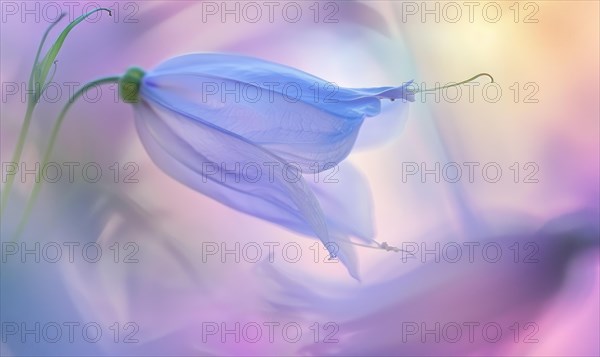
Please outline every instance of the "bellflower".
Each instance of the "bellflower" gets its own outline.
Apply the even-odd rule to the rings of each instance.
[[[169,175],[188,186],[235,209],[275,223],[301,233],[318,237],[332,254],[344,263],[352,275],[356,276],[350,247],[331,235],[320,204],[301,175],[330,169],[344,159],[351,150],[363,121],[380,113],[382,99],[399,100],[398,106],[415,99],[408,86],[359,89],[340,88],[322,79],[290,67],[250,57],[221,54],[190,54],[170,59],[148,73],[133,67],[120,80],[121,96],[126,101],[134,104],[136,115],[136,127],[142,142],[154,162]]]
[[[169,60],[147,73],[138,68],[130,68],[125,75],[101,78],[85,85],[76,92],[62,110],[53,128],[42,166],[48,163],[62,122],[73,102],[89,89],[99,85],[118,82],[122,99],[134,105],[136,116],[136,127],[142,143],[155,163],[170,176],[190,187],[232,208],[275,223],[294,231],[320,239],[333,257],[339,258],[351,275],[357,278],[356,261],[349,236],[357,237],[384,250],[398,250],[373,240],[366,225],[360,219],[347,223],[357,217],[356,212],[344,206],[339,217],[326,217],[318,200],[303,178],[303,174],[316,173],[334,168],[350,153],[365,118],[377,116],[381,111],[381,101],[401,99],[394,105],[405,106],[408,101],[414,101],[414,93],[441,89],[413,90],[410,81],[399,87],[355,88],[340,88],[334,84],[291,67],[245,56],[207,53],[183,55]],[[17,232],[17,237],[25,226],[41,186],[35,184]],[[334,201],[343,205],[349,200],[321,193],[329,205]],[[480,74],[470,79],[441,88],[459,85],[488,74]]]

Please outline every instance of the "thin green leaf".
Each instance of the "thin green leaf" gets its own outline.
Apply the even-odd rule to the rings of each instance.
[[[53,27],[57,25],[66,15],[65,13],[62,13],[57,20],[56,20],[49,26],[45,32],[39,45],[37,50],[29,80],[29,88],[33,87],[34,83],[36,84],[36,88],[34,88],[36,94],[34,97],[34,102],[36,102],[40,93],[37,93],[37,90],[40,86],[37,85],[39,76],[39,63],[38,63],[41,52],[46,39]]]
[[[51,67],[70,31],[77,25],[83,21],[88,17],[96,12],[101,11],[107,11],[111,17],[112,15],[111,10],[104,8],[100,8],[89,12],[79,17],[72,22],[64,29],[50,49],[42,61],[38,65],[39,74],[35,81],[42,87],[45,85],[46,78]]]

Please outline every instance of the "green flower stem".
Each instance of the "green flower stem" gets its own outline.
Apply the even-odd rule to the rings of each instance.
[[[83,95],[88,89],[105,84],[114,83],[118,83],[120,78],[119,76],[113,76],[111,77],[102,78],[88,83],[78,90],[69,100],[64,106],[57,119],[52,130],[49,142],[44,155],[42,163],[38,172],[30,198],[27,202],[25,210],[16,232],[15,241],[18,241],[26,225],[32,210],[34,206],[42,186],[43,180],[41,180],[41,175],[42,171],[49,161],[62,123],[68,111],[77,99]]]
[[[106,11],[112,16],[111,10],[106,8],[99,8],[82,15],[69,24],[62,32],[57,39],[48,52],[40,62],[40,57],[43,46],[51,30],[61,19],[65,17],[64,13],[47,28],[38,47],[28,83],[28,88],[33,90],[33,96],[28,97],[26,114],[21,129],[15,150],[11,162],[17,164],[20,162],[25,140],[27,136],[33,112],[45,89],[47,76],[51,66],[56,62],[55,59],[59,52],[70,31],[81,22],[94,13],[100,11]],[[7,176],[7,181],[0,200],[0,219],[5,210],[12,187],[14,183],[14,175]]]
[[[37,102],[37,91],[34,91],[34,97],[28,97],[27,108],[24,121],[23,122],[15,150],[11,162],[18,165],[21,158],[25,140],[27,136],[33,112]],[[34,80],[35,73],[37,69],[38,62],[43,46],[48,35],[52,28],[66,15],[61,13],[61,16],[47,28],[38,47],[30,75],[28,82],[28,88],[32,89]],[[7,179],[6,185],[3,192],[0,207],[0,218],[8,202],[8,198],[14,182],[15,175],[9,175]]]
[[[28,103],[24,121],[23,122],[15,151],[13,154],[11,162],[18,164],[20,160],[22,153],[25,141],[30,125],[34,107],[36,102],[30,101]],[[9,194],[12,188],[16,174],[14,175],[8,175],[5,187],[3,191],[0,206],[0,218],[8,202]]]

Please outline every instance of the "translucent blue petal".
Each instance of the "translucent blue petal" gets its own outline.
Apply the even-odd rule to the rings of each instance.
[[[372,148],[390,143],[391,141],[396,140],[404,129],[409,116],[409,107],[404,105],[398,106],[396,102],[383,102],[380,114],[374,120],[366,120],[362,126],[359,133],[355,144],[353,150],[359,150]]]
[[[401,99],[393,104],[404,107],[406,100],[414,100],[406,86],[354,89],[340,88],[329,82],[296,69],[250,57],[220,54],[191,54],[168,60],[146,75],[143,80],[142,95],[175,111],[212,124],[243,137],[264,148],[268,149],[286,161],[299,164],[304,170],[315,169],[322,170],[343,160],[351,151],[364,118],[380,114],[382,99]]]
[[[326,218],[330,233],[356,237],[368,243],[373,242],[374,235],[373,212],[372,198],[369,185],[364,175],[348,162],[343,162],[338,166],[331,170],[321,172],[318,176],[312,175],[307,175],[306,180],[318,199]]]
[[[175,179],[192,188],[235,209],[278,224],[296,231],[318,237],[345,265],[352,276],[357,277],[356,259],[351,245],[341,242],[347,238],[329,234],[326,222],[318,202],[302,177],[284,169],[288,167],[282,159],[244,138],[215,126],[211,123],[196,120],[146,100],[136,105],[136,126],[142,142],[152,159],[162,170]]]

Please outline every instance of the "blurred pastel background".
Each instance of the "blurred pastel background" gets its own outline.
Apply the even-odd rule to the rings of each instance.
[[[36,110],[22,160],[32,166],[41,160],[50,129],[66,97],[66,82],[84,83],[95,78],[122,73],[133,64],[148,69],[171,57],[188,52],[225,52],[249,55],[292,66],[346,87],[395,86],[410,80],[430,87],[462,80],[481,72],[491,73],[502,92],[496,101],[482,93],[486,78],[482,78],[469,101],[467,86],[457,101],[453,91],[418,96],[410,105],[405,126],[393,115],[370,118],[363,127],[355,149],[346,161],[362,172],[372,193],[350,205],[364,208],[364,218],[372,220],[377,239],[399,247],[404,243],[498,242],[506,258],[497,263],[403,261],[401,254],[357,247],[361,281],[354,280],[339,263],[323,263],[325,252],[320,246],[318,264],[313,259],[315,241],[230,209],[183,186],[160,171],[145,152],[134,129],[132,107],[115,100],[115,87],[104,87],[100,100],[78,102],[65,121],[52,162],[98,163],[105,175],[98,183],[70,182],[46,183],[21,242],[30,243],[96,242],[110,258],[91,264],[80,259],[52,262],[17,259],[2,252],[1,290],[2,356],[168,355],[430,355],[596,356],[600,354],[599,156],[600,34],[598,1],[477,2],[471,13],[463,3],[383,1],[352,1],[294,2],[304,12],[295,23],[280,12],[289,2],[278,2],[271,22],[264,2],[256,2],[263,12],[257,22],[229,15],[222,21],[222,5],[235,9],[236,2],[168,1],[24,2],[2,2],[1,34],[1,162],[10,162],[26,108],[21,93],[8,92],[7,83],[26,83],[39,40],[58,9],[78,16],[100,4],[118,11],[78,25],[59,54],[54,80],[65,90],[55,104],[43,99]],[[298,242],[304,255],[297,264],[264,256],[260,263],[202,258],[206,243],[258,242]],[[504,173],[497,183],[487,182],[477,169],[473,183],[465,175],[456,183],[406,174],[406,163],[425,163],[429,169],[437,163],[496,163]],[[76,334],[74,342],[63,336],[57,344],[10,332],[15,325],[32,327],[35,323],[94,322],[102,326],[103,338],[92,344]],[[255,343],[220,334],[205,336],[207,323],[244,325],[272,323],[300,325],[303,333],[296,343],[282,338],[280,326],[271,342],[265,335]],[[465,335],[456,342],[435,342],[434,336],[406,335],[406,326],[461,325],[498,323],[504,336],[496,343],[482,338],[480,327],[472,342]],[[33,183],[32,176],[17,181],[2,220],[2,243],[9,243]],[[511,244],[535,242],[537,263],[513,262]],[[137,166],[136,183],[114,182],[111,164]],[[116,242],[122,255],[129,253],[127,242],[137,247],[135,264],[112,259]],[[516,183],[511,167],[516,161],[522,170]],[[524,180],[532,167],[537,168],[534,183]],[[22,3],[39,14],[24,16]],[[332,330],[337,342],[323,342]],[[123,343],[133,330],[136,342]]]

